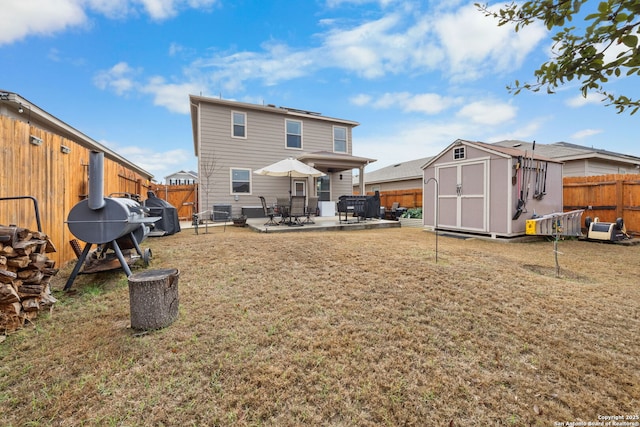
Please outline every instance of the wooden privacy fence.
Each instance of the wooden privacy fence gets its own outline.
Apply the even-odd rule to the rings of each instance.
[[[90,148],[60,135],[44,130],[34,124],[13,119],[4,115],[0,115],[0,197],[30,196],[37,200],[41,218],[42,231],[48,236],[57,250],[47,255],[59,266],[66,262],[77,259],[75,253],[68,241],[74,239],[65,222],[70,210],[79,202],[88,196],[88,164]],[[104,158],[104,194],[128,193],[145,195],[149,183],[147,177],[142,176],[125,164],[111,158]],[[0,205],[0,225],[15,225],[32,230],[37,230],[34,204],[28,199],[3,201]],[[37,143],[30,142],[35,138]]]
[[[197,207],[197,193],[198,189],[197,184],[185,185],[173,185],[153,184],[151,190],[155,193],[157,197],[166,201],[176,208],[180,220],[191,220],[194,213],[198,212]]]
[[[422,207],[423,195],[422,189],[416,189],[399,190],[387,191],[380,191],[380,207],[384,206],[388,211],[394,202],[398,202],[400,207],[404,207],[410,209]],[[366,194],[372,195],[375,193],[369,192]]]
[[[567,177],[563,178],[564,198],[563,203],[565,211],[577,209],[586,209],[582,219],[583,228],[586,216],[593,218],[598,217],[601,222],[615,222],[617,218],[623,218],[628,233],[640,235],[640,174],[613,174],[609,175],[582,177]],[[197,212],[197,185],[168,185],[153,184],[151,189],[155,192],[158,197],[167,201],[178,210],[178,216],[183,220],[191,220],[193,212]],[[394,202],[398,202],[401,207],[411,208],[423,208],[423,189],[414,189],[385,191],[380,192],[381,204],[389,210]]]
[[[606,175],[583,177],[564,177],[563,182],[564,191],[563,196],[564,210],[585,209],[582,220],[584,228],[584,219],[588,216],[592,218],[598,217],[601,222],[615,222],[617,218],[623,218],[628,234],[640,235],[640,174],[610,174]]]

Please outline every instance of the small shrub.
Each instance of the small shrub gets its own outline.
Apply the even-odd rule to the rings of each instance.
[[[404,218],[409,218],[422,219],[422,208],[412,208],[414,209],[409,209],[403,213],[401,217]]]

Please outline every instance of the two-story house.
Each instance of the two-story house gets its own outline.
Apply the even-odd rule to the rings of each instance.
[[[321,215],[334,215],[335,202],[340,195],[352,194],[352,169],[359,169],[359,176],[364,177],[364,167],[375,160],[352,155],[352,129],[360,124],[354,121],[323,116],[319,113],[291,108],[252,104],[200,96],[190,95],[191,115],[195,155],[198,159],[199,202],[200,210],[224,210],[229,207],[233,216],[241,215],[243,207],[250,208],[260,204],[259,196],[264,196],[268,203],[274,203],[278,197],[288,197],[290,191],[295,195],[319,196]],[[293,178],[256,175],[254,171],[291,156],[327,174],[317,178]]]

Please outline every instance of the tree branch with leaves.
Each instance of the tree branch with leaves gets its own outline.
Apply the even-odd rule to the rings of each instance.
[[[640,49],[638,44],[640,23],[640,0],[613,0],[596,2],[585,0],[537,0],[521,3],[512,3],[497,11],[486,4],[474,4],[486,16],[497,19],[499,26],[512,24],[516,32],[536,22],[542,22],[549,32],[554,32],[552,37],[553,43],[552,58],[534,71],[535,83],[521,82],[517,80],[506,88],[512,93],[518,94],[523,90],[537,92],[544,87],[548,93],[554,93],[557,88],[575,79],[579,81],[581,93],[585,98],[590,93],[599,93],[608,106],[613,106],[618,113],[629,112],[632,116],[640,107],[640,100],[634,95],[616,94],[611,87],[611,79],[632,78],[640,75]],[[584,26],[568,26],[579,17],[584,21]],[[591,10],[596,3],[598,8]]]

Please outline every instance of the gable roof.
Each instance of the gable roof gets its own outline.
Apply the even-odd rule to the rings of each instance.
[[[367,184],[373,184],[387,182],[392,182],[417,179],[422,179],[422,166],[428,162],[432,157],[423,158],[397,163],[371,172],[365,173],[364,177]],[[358,185],[358,180],[354,181],[354,185]]]
[[[166,179],[179,175],[187,175],[192,177],[196,179],[198,178],[198,173],[194,171],[189,171],[181,170],[177,172],[175,172],[164,177],[166,181]]]
[[[520,146],[503,146],[476,141],[470,141],[458,139],[451,144],[434,157],[426,164],[422,167],[425,169],[443,156],[454,147],[461,145],[470,146],[483,151],[491,153],[498,156],[506,158],[512,157],[531,157],[536,160],[559,163],[562,161],[544,156],[536,150],[527,150]]]

